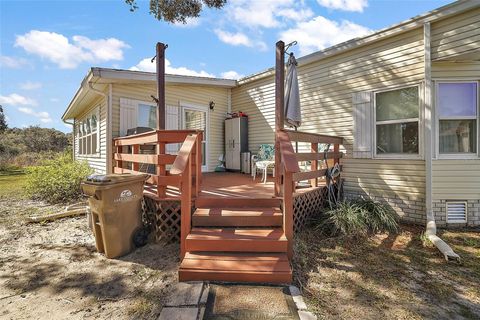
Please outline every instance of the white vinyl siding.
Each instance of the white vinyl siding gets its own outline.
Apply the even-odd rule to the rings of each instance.
[[[229,89],[199,85],[173,85],[166,83],[166,105],[180,110],[181,102],[189,105],[202,106],[208,108],[210,101],[215,101],[215,109],[208,112],[209,116],[209,144],[208,157],[207,161],[209,170],[214,170],[218,163],[218,159],[224,152],[224,121],[228,106],[228,93]],[[112,109],[113,117],[112,121],[113,133],[113,137],[119,136],[120,130],[120,98],[125,98],[129,99],[154,103],[150,95],[156,96],[156,87],[155,83],[146,83],[144,84],[113,84],[113,90]]]
[[[433,61],[450,60],[458,60],[462,61],[471,60],[476,56],[477,60],[480,53],[480,7],[455,16],[438,21],[431,24],[431,48]]]
[[[387,159],[389,160],[353,158],[355,138],[352,93],[380,91],[393,87],[402,87],[420,83],[424,80],[424,57],[423,28],[419,28],[350,51],[328,57],[305,65],[299,60],[298,72],[302,113],[302,126],[297,130],[324,134],[341,136],[345,138],[346,157],[341,161],[344,169],[345,192],[367,193],[371,195],[397,197],[400,202],[423,201],[425,197],[425,165],[423,160]],[[255,153],[261,143],[273,143],[274,139],[275,97],[274,72],[267,72],[267,76],[258,75],[239,81],[239,87],[232,89],[232,110],[246,112],[249,117],[249,148]]]

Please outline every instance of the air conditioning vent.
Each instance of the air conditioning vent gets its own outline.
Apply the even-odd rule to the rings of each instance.
[[[466,223],[467,217],[467,202],[457,201],[448,201],[446,203],[447,219],[447,223]]]

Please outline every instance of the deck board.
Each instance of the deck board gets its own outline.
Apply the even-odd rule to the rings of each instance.
[[[257,175],[255,182],[251,176],[252,175],[232,172],[217,172],[213,173],[206,173],[202,174],[201,193],[200,191],[199,197],[219,198],[238,198],[251,199],[272,198],[274,195],[274,181],[273,177],[269,176],[265,184],[261,182],[261,175]],[[167,198],[174,199],[181,197],[178,188],[172,187],[168,187],[166,191]],[[145,188],[145,192],[152,196],[156,195],[156,186],[152,185],[147,185]],[[299,193],[306,192],[314,188],[297,188],[294,192]],[[319,178],[319,187],[323,187],[324,183]]]

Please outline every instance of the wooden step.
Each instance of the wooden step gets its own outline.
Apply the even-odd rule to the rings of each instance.
[[[282,228],[257,228],[253,229],[237,228],[199,228],[197,227],[192,229],[185,242],[186,250],[190,252],[194,251],[247,252],[287,252],[287,239]]]
[[[204,226],[202,227],[277,227],[282,226],[283,220],[283,216],[282,211],[278,208],[270,207],[255,207],[251,208],[197,208],[192,217],[192,225],[196,227]]]
[[[209,252],[195,253],[187,252],[180,266],[179,273],[179,281],[214,281],[237,282],[264,283],[291,283],[292,279],[292,271],[286,254],[272,253],[223,253]]]
[[[281,198],[258,198],[218,197],[213,197],[199,196],[195,201],[195,207],[200,208],[228,208],[251,207],[280,207],[282,200]]]

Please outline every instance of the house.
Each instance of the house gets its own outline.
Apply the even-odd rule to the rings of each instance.
[[[480,77],[480,2],[472,0],[456,2],[361,38],[354,39],[298,59],[298,71],[303,121],[299,134],[275,129],[275,119],[278,114],[275,101],[275,70],[271,69],[234,81],[228,80],[166,75],[166,103],[167,129],[206,129],[202,144],[206,158],[202,163],[202,171],[213,171],[219,157],[223,152],[223,121],[227,112],[240,110],[249,115],[249,149],[255,152],[261,144],[277,142],[280,147],[283,181],[276,180],[275,188],[282,186],[283,224],[290,252],[292,237],[292,218],[295,201],[288,197],[297,191],[291,181],[314,179],[316,185],[319,174],[326,171],[318,170],[317,161],[325,158],[317,154],[318,142],[335,145],[333,155],[338,160],[339,144],[345,153],[341,161],[345,195],[349,197],[366,196],[389,203],[405,221],[424,224],[427,212],[433,212],[438,225],[449,226],[462,225],[479,226],[480,222],[479,85]],[[98,172],[111,172],[117,168],[122,172],[121,155],[116,155],[117,165],[112,164],[113,147],[127,145],[128,140],[111,140],[124,134],[129,127],[152,126],[153,113],[151,95],[155,95],[155,75],[150,73],[92,68],[63,116],[64,121],[74,119],[75,137],[75,158],[87,160]],[[310,156],[314,165],[311,173],[298,173],[299,154],[288,148],[291,141],[301,141],[303,150],[311,143],[314,156]],[[184,115],[188,112],[200,112],[204,127],[190,127]],[[181,216],[187,227],[182,239],[190,233],[190,218]],[[188,162],[193,149],[186,148],[182,154],[183,160]],[[174,163],[174,173],[185,174],[185,164],[178,168]],[[201,200],[196,205],[213,206],[215,202]],[[197,165],[196,188],[200,187],[200,172]],[[176,153],[178,146],[169,146],[171,153]],[[200,144],[197,136],[189,142]],[[212,100],[215,105],[213,111],[208,107]],[[200,279],[196,276],[184,279]]]

